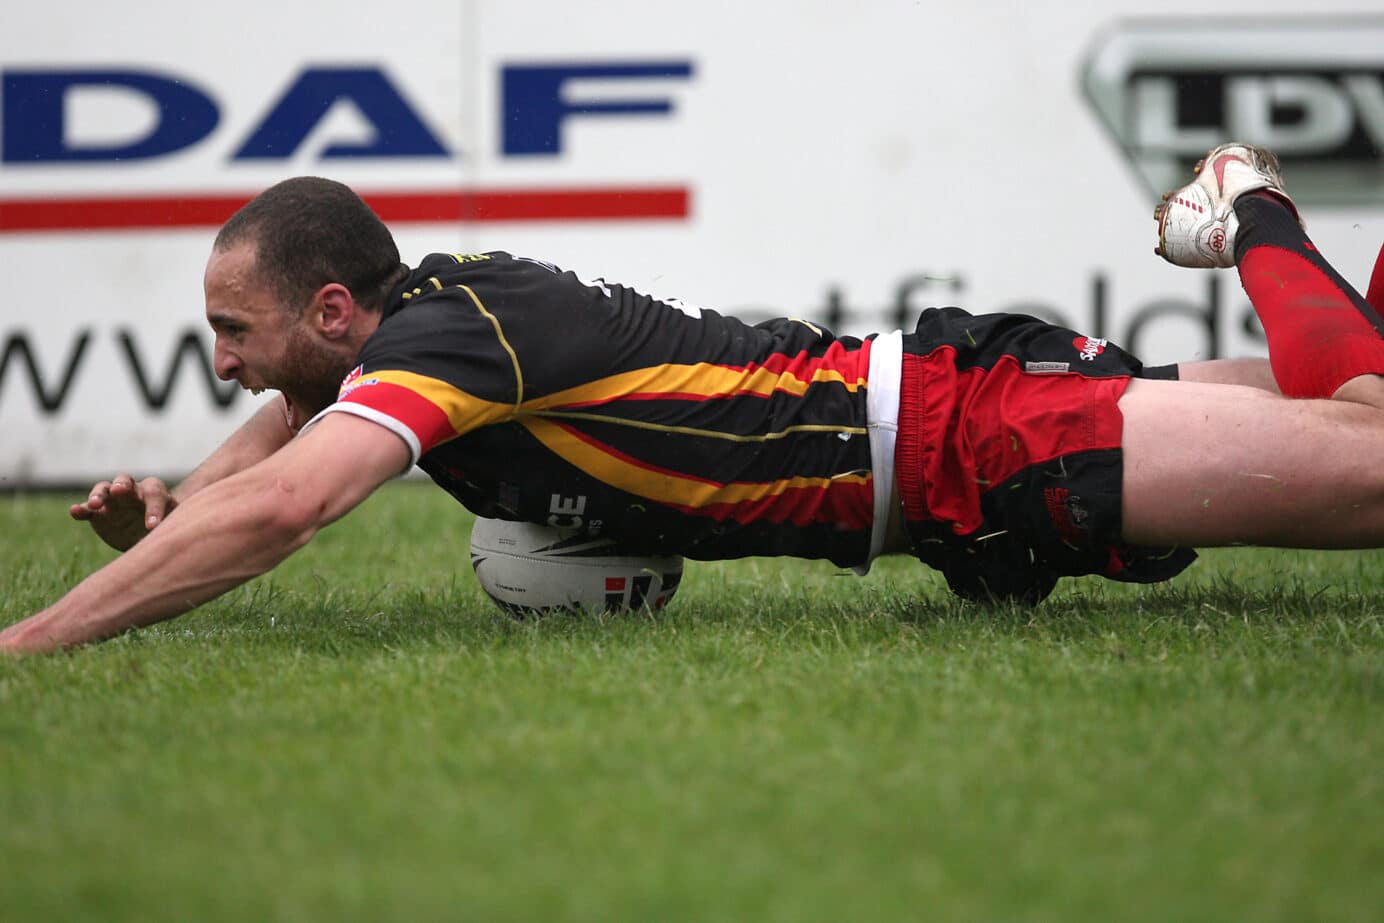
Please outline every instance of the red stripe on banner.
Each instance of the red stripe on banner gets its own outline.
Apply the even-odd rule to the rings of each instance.
[[[685,219],[690,213],[690,189],[680,187],[609,187],[488,190],[439,190],[363,193],[362,197],[386,223]],[[154,195],[135,197],[63,197],[0,199],[0,233],[188,228],[217,228],[253,196],[249,194],[205,195]]]

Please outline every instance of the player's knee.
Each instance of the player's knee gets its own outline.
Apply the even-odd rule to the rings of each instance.
[[[1332,399],[1360,404],[1384,411],[1384,375],[1369,374],[1354,377],[1345,382],[1331,395]]]

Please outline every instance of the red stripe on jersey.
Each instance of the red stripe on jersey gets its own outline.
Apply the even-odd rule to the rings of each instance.
[[[753,362],[742,366],[714,364],[718,368],[749,376],[761,371],[780,376],[789,376],[805,387],[829,383],[833,379],[817,377],[824,372],[838,374],[847,386],[863,384],[868,378],[870,346],[868,341],[859,349],[849,349],[838,342],[831,345],[822,356],[812,356],[804,351],[791,355],[775,353],[758,363]],[[733,390],[715,394],[682,394],[640,393],[624,395],[619,399],[653,399],[670,398],[696,401],[714,397],[718,398],[760,392]]]
[[[815,523],[834,523],[850,529],[869,528],[873,522],[873,479],[864,476],[841,480],[819,479],[822,483],[794,486],[781,481],[723,483],[654,465],[632,457],[578,430],[560,423],[551,423],[564,432],[599,451],[603,463],[611,462],[610,471],[592,470],[586,465],[579,465],[591,475],[629,492],[637,493],[685,513],[720,520],[728,519],[744,524],[767,521],[774,523],[791,522],[800,526]],[[672,481],[684,481],[708,485],[720,494],[741,495],[745,499],[715,500],[699,505],[677,503],[671,493],[660,497],[651,492],[641,492],[635,484],[623,483],[617,466],[624,466],[657,474]]]
[[[724,486],[721,482],[687,473],[664,468],[633,457],[582,431],[567,424],[554,420],[552,424],[574,438],[579,440],[596,449],[603,455],[613,460],[639,469],[674,478],[691,481],[718,487]],[[600,472],[587,472],[599,477]]]
[[[992,368],[956,369],[954,348],[945,345],[924,356],[904,355],[896,462],[905,516],[910,521],[950,521],[958,535],[972,532],[982,524],[980,497],[1030,466],[1078,452],[1121,447],[1123,420],[1114,404],[1129,382],[1125,377],[1089,378],[1078,373],[1027,375],[1013,356],[1003,355]]]
[[[789,488],[769,497],[732,503],[717,503],[699,508],[675,506],[680,512],[722,520],[731,520],[743,524],[766,522],[777,524],[788,523],[800,527],[821,523],[832,523],[845,530],[870,530],[873,525],[873,481],[844,482],[823,486]]]
[[[378,382],[357,387],[339,400],[344,403],[354,403],[371,408],[396,420],[413,432],[420,444],[422,454],[457,435],[447,415],[438,406],[407,387],[387,382]]]
[[[812,356],[805,352],[792,355],[776,353],[768,357],[761,363],[752,363],[744,367],[747,372],[761,368],[779,374],[789,374],[805,383],[810,383],[819,370],[836,371],[849,383],[866,380],[868,376],[871,341],[866,340],[857,348],[850,348],[838,341],[831,344],[821,356]]]

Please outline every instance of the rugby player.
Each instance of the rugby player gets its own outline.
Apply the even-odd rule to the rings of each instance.
[[[279,393],[177,488],[124,475],[96,485],[71,512],[124,554],[41,612],[0,632],[0,649],[42,651],[87,642],[178,615],[272,568],[381,485],[416,464],[465,506],[481,516],[562,522],[642,552],[711,559],[768,554],[820,558],[863,570],[881,553],[910,553],[944,573],[951,588],[968,599],[1042,601],[1061,575],[1101,574],[1117,580],[1164,581],[1188,566],[1198,545],[1384,546],[1384,469],[1367,461],[1384,457],[1384,254],[1364,299],[1326,263],[1304,232],[1271,153],[1237,143],[1212,150],[1194,181],[1158,206],[1159,253],[1180,267],[1236,267],[1268,334],[1269,360],[1215,361],[1149,369],[1117,346],[1019,315],[972,316],[954,307],[925,311],[914,330],[856,340],[792,318],[754,325],[508,253],[433,254],[409,270],[381,221],[344,185],[308,177],[266,189],[218,232],[204,278],[218,376]]]

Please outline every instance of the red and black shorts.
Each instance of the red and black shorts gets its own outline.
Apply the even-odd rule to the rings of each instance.
[[[907,529],[915,556],[943,572],[953,590],[966,598],[1038,602],[1050,592],[1059,576],[1099,574],[1121,581],[1154,582],[1173,578],[1196,558],[1193,549],[1130,546],[1121,540],[1122,416],[1116,403],[1132,378],[1173,378],[1177,367],[1149,368],[1113,344],[1019,314],[973,316],[954,307],[925,311],[914,333],[904,337],[896,467]]]

